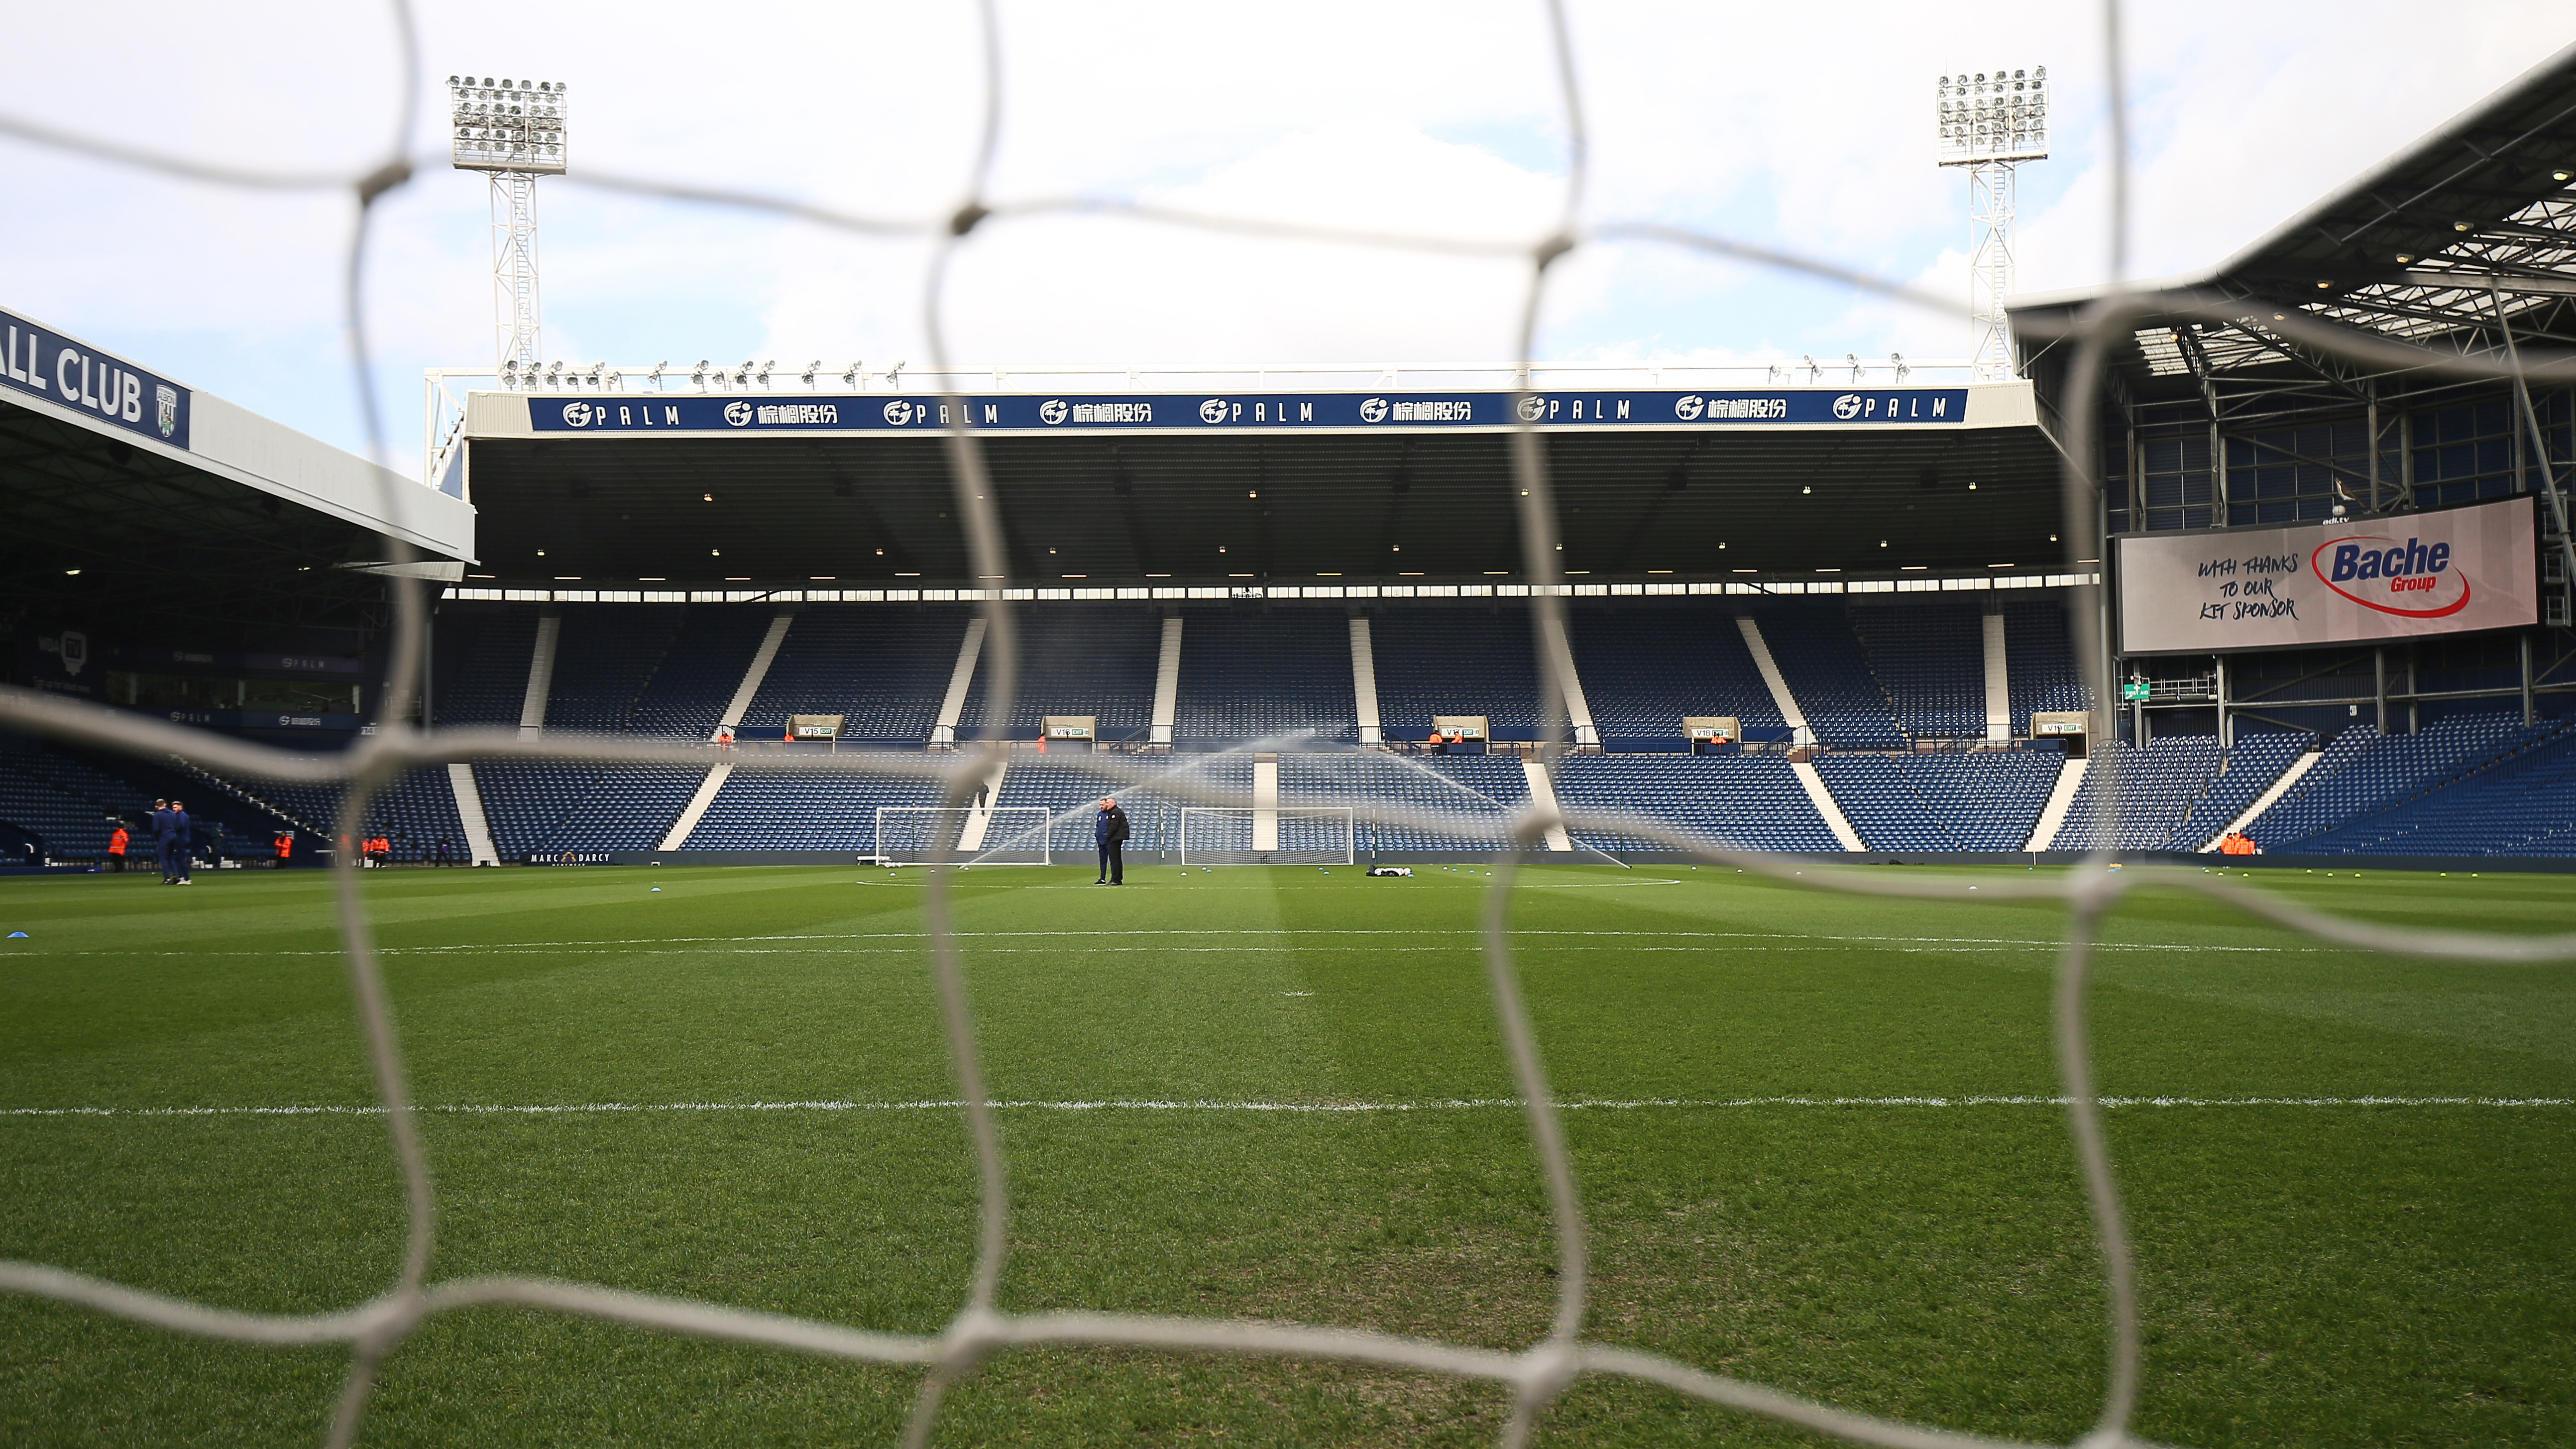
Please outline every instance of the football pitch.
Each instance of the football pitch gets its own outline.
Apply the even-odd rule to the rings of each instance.
[[[2104,1292],[2047,1040],[2059,907],[1856,900],[1704,866],[1530,869],[1512,905],[1522,979],[1575,1159],[1596,1272],[1586,1334],[1851,1408],[1951,1428],[2065,1443],[2091,1426],[2104,1380]],[[1475,928],[1490,876],[1467,866],[1378,881],[1351,869],[1136,866],[1121,890],[1069,869],[973,870],[957,909],[982,1058],[1001,1121],[1014,1203],[1001,1306],[1304,1321],[1519,1350],[1547,1331],[1555,1261],[1542,1181],[1496,1030]],[[365,879],[441,1205],[433,1278],[532,1274],[908,1333],[938,1334],[967,1292],[975,1231],[974,1172],[921,935],[922,871],[846,868],[379,871]],[[2147,1367],[2138,1434],[2188,1446],[2576,1443],[2576,967],[2444,966],[2327,947],[2181,894],[2141,892],[2109,923],[2092,996],[2095,1058],[2141,1274]],[[0,1009],[0,1254],[234,1308],[301,1313],[355,1305],[391,1282],[402,1253],[401,1195],[352,1012],[325,873],[207,872],[185,891],[139,876],[0,880]],[[439,1316],[386,1363],[362,1443],[887,1444],[899,1439],[918,1375],[509,1308]],[[951,1394],[938,1443],[1491,1444],[1507,1410],[1501,1388],[1375,1368],[1118,1351],[1009,1350]],[[0,1439],[12,1444],[320,1442],[347,1354],[197,1340],[23,1297],[0,1297]],[[2394,926],[2554,932],[2576,921],[2576,876],[2258,873],[2256,884]],[[1807,1436],[1641,1384],[1590,1377],[1545,1414],[1540,1443],[1786,1445]]]

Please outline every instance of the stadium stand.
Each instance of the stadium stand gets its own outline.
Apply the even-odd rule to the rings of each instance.
[[[1561,806],[1631,813],[1653,819],[1696,838],[1752,849],[1834,852],[1841,846],[1798,782],[1785,755],[1741,754],[1708,756],[1567,756],[1558,761],[1553,783]],[[1658,849],[1655,843],[1596,831],[1575,831],[1576,843],[1608,851]]]
[[[1400,756],[1370,752],[1280,756],[1281,804],[1353,804],[1361,852],[1434,851],[1491,848],[1507,840],[1505,818],[1528,798],[1527,778],[1516,756]]]
[[[2053,597],[2041,600],[2010,600],[2004,603],[2006,664],[2014,734],[2025,738],[2031,733],[2030,718],[2033,711],[2079,711],[2088,706],[2063,602]]]
[[[972,611],[965,605],[923,605],[908,609],[810,604],[797,616],[741,724],[748,729],[784,729],[791,714],[844,714],[843,740],[917,745],[928,739]]]
[[[1535,739],[1539,712],[1530,623],[1525,609],[1419,608],[1386,610],[1371,617],[1382,729],[1390,738],[1418,740],[1426,736],[1436,715],[1484,715],[1495,740]]]
[[[1238,741],[1298,734],[1341,743],[1358,739],[1347,616],[1320,609],[1298,609],[1256,614],[1213,610],[1185,612],[1174,737],[1176,741]]]
[[[1605,749],[1687,751],[1680,720],[1691,716],[1737,717],[1750,738],[1768,740],[1788,729],[1730,614],[1701,604],[1649,605],[1570,609],[1569,629],[1580,676]]]
[[[1982,739],[1986,732],[1982,609],[1977,603],[1943,599],[1851,607],[1849,624],[1861,643],[1868,670],[1883,689],[1901,729],[1913,739]]]
[[[889,806],[923,806],[940,804],[939,786],[933,781],[834,773],[737,771],[727,781],[687,842],[691,850],[846,850],[865,853],[875,849],[876,809]],[[690,776],[676,794],[667,822],[699,782]]]
[[[1779,669],[1819,742],[1843,749],[1895,749],[1906,744],[1886,692],[1872,672],[1859,640],[1839,605],[1801,602],[1768,603],[1752,610]]]
[[[1143,855],[1177,849],[1180,803],[1147,787],[1136,787],[1089,770],[1074,757],[1039,759],[1024,751],[1016,752],[995,802],[996,806],[1044,808],[1052,814],[1048,846],[1060,858],[1087,861],[1094,857],[1094,820],[1099,799],[1116,795],[1130,819],[1131,836],[1126,849],[1131,861]],[[1122,759],[1122,766],[1182,775],[1251,803],[1253,761],[1248,754],[1169,757],[1133,756]]]
[[[265,847],[273,818],[223,797],[183,777],[136,762],[96,761],[41,747],[19,737],[0,737],[0,822],[40,838],[48,857],[64,860],[92,860],[104,851],[114,814],[135,822],[149,812],[153,798],[175,795],[188,803],[201,856],[213,847],[220,824],[225,854],[242,855],[252,846]],[[148,829],[129,825],[136,835],[128,859],[149,862],[153,851]]]
[[[540,613],[537,605],[513,605],[447,613],[438,623],[457,664],[435,681],[431,696],[437,722],[442,725],[516,724],[520,717]]]
[[[464,857],[465,835],[445,768],[435,767],[409,771],[373,800],[361,829],[382,832],[392,838],[395,861],[410,862],[430,859],[437,839],[452,841],[459,860]],[[335,825],[345,789],[337,784],[329,786],[262,781],[249,788],[293,818],[319,829]]]
[[[678,801],[662,802],[671,773],[528,761],[476,762],[475,777],[495,845],[505,860],[557,855],[563,852],[650,848],[689,793],[682,785]],[[637,705],[680,634],[686,611],[682,605],[643,605],[568,609],[562,613],[545,721],[547,730],[624,733],[633,726]]]
[[[662,661],[638,696],[626,732],[661,740],[706,741],[729,702],[776,612],[768,606],[744,604],[690,605]]]
[[[563,611],[544,724],[547,729],[623,734],[631,727],[639,699],[671,648],[686,613],[683,605],[627,605],[610,608],[572,608]]]
[[[2158,739],[2142,750],[2122,740],[2095,747],[2090,753],[2090,765],[2053,845],[2057,850],[2173,848],[2170,841],[2217,774],[2222,753],[2216,736],[2174,736]],[[2110,817],[2115,786],[2119,819],[2115,831]]]
[[[2311,737],[2303,733],[2250,731],[2239,727],[2233,747],[2226,751],[2219,772],[2168,839],[2167,849],[2196,851],[2216,836],[2273,784],[2310,743]]]
[[[2557,856],[2576,852],[2576,731],[2561,727],[2547,731],[2541,742],[2499,763],[2491,763],[2459,779],[2299,844],[2301,850],[2371,855],[2472,856]]]
[[[2330,853],[2367,848],[2403,832],[2394,823],[2364,828],[2365,818],[2410,813],[2401,807],[2563,738],[2576,724],[2576,720],[2561,719],[2524,727],[2516,714],[2478,710],[2436,719],[2417,734],[2383,736],[2367,728],[2351,728],[2338,735],[2301,781],[2248,826],[2248,832],[2266,852]]]
[[[1109,741],[1144,735],[1150,725],[1160,641],[1159,616],[1140,608],[1086,607],[1022,608],[1018,612],[1022,675],[1014,710],[999,732],[1008,738],[1033,738],[1047,715],[1095,715],[1099,740]],[[985,729],[990,650],[979,659],[976,679],[959,720],[960,739]],[[927,698],[934,712],[939,698],[935,687]]]
[[[1977,750],[1905,755],[1871,754],[1826,754],[1814,761],[1831,794],[1869,849],[1881,851],[2016,851],[2026,842],[2063,766],[2064,755],[2052,750]]]

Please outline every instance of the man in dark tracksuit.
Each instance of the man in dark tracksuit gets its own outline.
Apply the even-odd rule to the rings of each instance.
[[[172,823],[172,841],[169,852],[169,862],[166,867],[172,884],[184,885],[192,884],[192,865],[193,833],[191,821],[181,801],[174,799],[170,802],[169,812]]]
[[[1100,859],[1101,879],[1095,883],[1123,885],[1123,844],[1129,838],[1130,826],[1122,807],[1113,799],[1103,799],[1095,823],[1095,837]]]
[[[172,843],[176,828],[171,807],[166,800],[156,798],[150,818],[152,829],[155,859],[161,870],[164,884],[170,883],[174,877],[171,862]]]

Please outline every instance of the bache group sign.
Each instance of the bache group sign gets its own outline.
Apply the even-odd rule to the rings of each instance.
[[[2530,625],[2539,617],[2534,500],[2524,497],[2433,513],[2270,529],[2120,537],[2117,556],[2121,646],[2124,653],[2201,652],[2372,641]]]

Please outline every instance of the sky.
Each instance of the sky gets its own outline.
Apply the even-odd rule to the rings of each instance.
[[[539,185],[545,357],[573,362],[926,365],[929,243],[583,185],[584,174],[739,189],[896,221],[949,215],[963,196],[985,95],[971,6],[777,3],[712,10],[621,0],[416,0],[424,107],[403,148],[434,159],[375,209],[365,299],[393,465],[419,465],[423,368],[489,366],[494,352],[486,179],[444,165],[445,77],[464,70],[569,83],[572,174]],[[1002,1],[1001,135],[987,196],[996,204],[1090,196],[1250,217],[1522,243],[1549,233],[1566,202],[1570,148],[1542,9],[1527,3],[1234,5]],[[1933,164],[1930,116],[1937,74],[2047,64],[2057,92],[2051,157],[2021,171],[2017,291],[2055,291],[2109,280],[2106,56],[2099,10],[2085,3],[1572,4],[1567,12],[1590,144],[1582,222],[1658,221],[1815,258],[1966,301],[1966,182]],[[2575,39],[2576,7],[2528,0],[2453,0],[2431,45],[2418,7],[2375,0],[2130,5],[2125,34],[2135,206],[2130,273],[2163,277],[2212,266]],[[1358,362],[1405,366],[1509,361],[1525,274],[1519,264],[1180,230],[1116,217],[1053,212],[988,221],[957,249],[940,295],[953,362],[1012,370]],[[0,304],[344,447],[365,449],[339,282],[356,209],[349,191],[251,191],[156,176],[0,136]],[[362,174],[397,144],[402,64],[389,8],[341,0],[223,5],[130,0],[107,27],[93,8],[17,7],[0,115],[220,164],[301,173]],[[1535,352],[1547,360],[1701,362],[1797,356],[1959,358],[1969,346],[1964,319],[1789,274],[1651,243],[1586,245],[1552,269]]]

